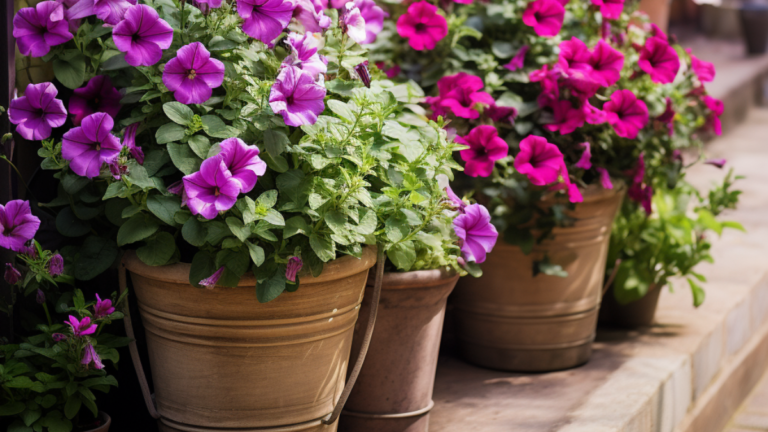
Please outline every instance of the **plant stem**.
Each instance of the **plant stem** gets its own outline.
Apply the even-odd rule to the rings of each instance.
[[[0,159],[5,160],[14,170],[17,174],[19,178],[19,179],[25,187],[27,191],[30,195],[35,201],[39,202],[39,201],[31,190],[26,183],[21,173],[17,167],[4,155],[0,155]]]
[[[42,305],[45,312],[46,317],[48,322],[49,327],[52,326],[52,320],[46,303],[43,303]]]

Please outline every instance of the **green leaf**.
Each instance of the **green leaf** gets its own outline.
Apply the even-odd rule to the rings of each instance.
[[[273,225],[280,226],[285,226],[285,221],[283,215],[279,212],[275,210],[270,208],[267,213],[263,220]]]
[[[155,184],[153,180],[149,178],[149,176],[146,170],[143,166],[139,165],[136,160],[133,159],[128,161],[126,165],[128,169],[128,173],[126,176],[131,183],[143,189],[155,188]]]
[[[341,101],[335,99],[327,100],[327,106],[338,116],[354,124],[356,117],[350,107],[345,103]]]
[[[52,62],[54,75],[58,81],[68,88],[72,89],[76,89],[82,86],[85,78],[86,66],[86,58],[77,50],[66,50]]]
[[[388,218],[385,224],[385,232],[387,239],[396,244],[411,232],[405,217],[402,213],[396,213]]]
[[[25,376],[16,376],[10,380],[3,383],[3,386],[11,388],[20,388],[24,389],[31,388],[33,383],[29,377]]]
[[[200,251],[194,255],[191,265],[189,276],[189,283],[199,288],[200,288],[199,282],[204,279],[210,277],[217,269],[215,265],[215,259],[208,252]]]
[[[40,404],[43,408],[47,409],[54,405],[55,404],[57,400],[56,396],[55,396],[51,394],[46,394],[42,399],[40,403]]]
[[[176,250],[176,246],[174,238],[170,233],[164,232],[159,232],[157,235],[147,240],[145,245],[137,249],[136,253],[140,260],[149,266],[159,266],[167,264],[174,254]]]
[[[194,246],[200,247],[205,243],[207,235],[207,230],[204,224],[197,220],[197,218],[193,216],[188,219],[184,224],[182,228],[182,236],[187,242]]]
[[[265,207],[270,208],[274,207],[277,202],[278,194],[277,190],[272,189],[267,191],[263,193],[257,198],[257,202]]]
[[[276,298],[285,291],[286,287],[285,267],[280,266],[275,274],[268,280],[262,283],[257,283],[256,288],[256,292],[257,298],[260,303],[266,303]]]
[[[294,216],[289,219],[285,222],[285,226],[283,230],[283,237],[286,239],[291,237],[299,233],[307,235],[312,231],[303,216]]]
[[[76,279],[86,281],[94,278],[108,269],[113,264],[117,257],[119,252],[118,247],[112,239],[95,236],[89,236],[85,240],[74,263],[74,275]]]
[[[133,67],[125,61],[125,56],[123,53],[119,53],[109,58],[101,64],[101,69],[108,71],[112,70],[116,70]]]
[[[8,403],[0,406],[0,416],[11,416],[16,415],[22,412],[26,409],[26,405],[21,402],[14,402]]]
[[[741,223],[734,221],[723,221],[722,223],[722,227],[725,228],[729,228],[738,230],[744,232],[746,232],[746,230]]]
[[[238,47],[238,44],[221,36],[217,35],[212,38],[206,45],[209,50],[212,51],[228,50],[233,49]]]
[[[78,413],[82,404],[82,402],[79,395],[73,395],[68,398],[64,408],[64,412],[65,416],[69,419],[73,419]]]
[[[84,187],[88,184],[90,180],[85,177],[80,177],[73,173],[67,173],[62,176],[61,183],[64,190],[68,193],[72,195],[76,194]]]
[[[163,103],[163,110],[170,120],[180,125],[184,126],[188,126],[191,121],[192,121],[194,114],[193,110],[187,106],[177,101]]]
[[[207,229],[206,241],[212,245],[217,245],[226,237],[232,234],[229,228],[225,223],[218,221],[213,221],[205,224]]]
[[[124,194],[128,189],[124,183],[122,181],[110,183],[106,190],[102,200],[108,200],[112,198],[118,197]]]
[[[276,182],[281,197],[290,201],[290,204],[286,205],[283,209],[288,210],[299,210],[303,208],[307,202],[311,185],[311,177],[305,177],[304,171],[298,170],[292,170],[281,174],[277,177]]]
[[[251,259],[249,253],[244,250],[239,251],[235,250],[221,250],[216,257],[216,268],[224,266],[225,269],[217,285],[235,287],[238,283],[243,274],[247,272],[250,267]]]
[[[169,143],[167,146],[172,161],[176,167],[186,175],[188,175],[198,171],[202,162],[202,159],[196,155],[189,145],[177,143]]]
[[[706,296],[704,291],[701,286],[699,286],[696,282],[689,278],[688,277],[688,282],[690,286],[693,296],[693,302],[695,307],[699,307],[704,301]]]
[[[229,138],[236,137],[240,134],[238,130],[226,125],[218,116],[212,115],[205,115],[201,117],[204,130],[209,136],[219,138]]]
[[[172,227],[176,227],[177,224],[174,218],[175,214],[180,210],[181,201],[179,197],[175,195],[171,196],[166,196],[157,194],[155,195],[151,195],[147,200],[147,206],[151,212],[161,220]]]
[[[240,219],[233,217],[226,218],[226,223],[230,230],[237,238],[243,242],[245,242],[251,234],[251,230],[249,226],[244,226],[242,221]]]
[[[56,218],[56,226],[58,231],[63,235],[69,237],[79,237],[86,234],[90,231],[90,225],[87,223],[76,217],[71,207],[64,207],[58,214]]]
[[[400,271],[409,271],[415,262],[416,260],[416,254],[415,247],[412,241],[406,241],[395,244],[387,250],[387,257]]]
[[[23,422],[19,420],[15,420],[14,422],[9,425],[7,430],[5,431],[8,432],[35,432],[35,431],[32,427],[26,426]]]
[[[723,234],[722,233],[723,225],[717,221],[713,214],[707,210],[702,209],[697,212],[699,217],[697,222],[702,225],[706,228],[711,230],[715,232],[719,235]]]
[[[155,136],[158,144],[164,144],[181,140],[186,136],[186,129],[178,124],[172,123],[166,123],[159,128],[156,132]]]
[[[159,229],[159,224],[152,218],[142,214],[137,214],[129,219],[128,221],[121,226],[118,232],[117,239],[118,246],[122,246],[133,243],[137,241],[145,239],[155,233]]]
[[[29,407],[29,404],[28,407],[20,416],[22,420],[26,426],[30,426],[42,416],[42,411],[39,406]],[[37,404],[32,403],[35,405]]]
[[[275,157],[283,153],[290,143],[290,141],[287,135],[281,131],[273,129],[264,130],[264,141],[266,150],[271,156]]]
[[[355,228],[358,233],[365,235],[373,234],[374,230],[375,231],[378,220],[377,216],[375,211],[369,209],[361,208],[359,212],[361,216],[358,224]]]
[[[268,152],[260,153],[260,156],[267,164],[270,169],[274,171],[279,173],[283,173],[287,171],[289,167],[287,160],[282,156],[277,156],[273,158]]]
[[[335,259],[335,243],[329,238],[320,236],[316,233],[312,233],[309,237],[310,237],[310,245],[312,249],[319,258],[324,262],[328,262]]]
[[[209,139],[203,135],[195,135],[189,138],[188,143],[190,147],[195,154],[202,159],[206,159],[209,152],[212,146]]]
[[[247,241],[244,241],[248,248],[250,256],[252,261],[257,267],[263,265],[265,258],[264,250],[259,246]]]

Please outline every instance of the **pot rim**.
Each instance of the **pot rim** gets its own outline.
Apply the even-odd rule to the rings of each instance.
[[[458,279],[460,276],[453,268],[442,267],[438,269],[407,271],[409,272],[385,272],[383,277],[382,288],[390,290],[399,289],[424,288],[443,284],[448,281]],[[368,284],[373,284],[372,275],[369,275]]]
[[[366,246],[360,259],[350,255],[346,255],[324,264],[323,272],[316,278],[311,275],[309,268],[305,267],[299,274],[302,284],[320,283],[347,277],[374,266],[377,259],[377,246]],[[189,275],[192,263],[179,263],[162,266],[149,266],[141,261],[134,250],[129,250],[124,254],[123,263],[130,272],[159,281],[175,283],[189,283]],[[251,272],[247,272],[240,279],[237,287],[254,287],[257,281]]]

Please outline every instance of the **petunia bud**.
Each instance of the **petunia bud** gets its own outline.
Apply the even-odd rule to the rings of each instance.
[[[294,257],[296,256],[290,258],[286,268],[286,276],[287,280],[291,282],[295,282],[297,274],[303,266],[303,261],[298,257]]]
[[[62,256],[57,253],[50,259],[49,264],[49,274],[53,277],[59,276],[63,274],[64,266],[64,261]]]
[[[703,163],[708,164],[714,166],[718,168],[723,168],[727,162],[727,160],[723,158],[719,158],[721,159],[708,159]]]
[[[83,357],[81,363],[87,367],[92,363],[96,369],[103,369],[104,367],[103,363],[102,363],[100,358],[96,352],[92,344],[89,343],[85,348]]]
[[[5,281],[10,285],[15,285],[21,278],[21,273],[10,263],[6,263],[6,267],[5,271],[4,276]]]
[[[183,182],[180,180],[173,183],[167,187],[168,192],[169,192],[176,195],[181,195],[182,192],[184,188]]]
[[[199,284],[207,289],[214,289],[223,272],[225,267],[221,267],[209,277],[200,281]]]
[[[54,333],[52,334],[52,338],[55,342],[59,342],[67,339],[67,336],[61,333]]]
[[[365,62],[363,62],[354,67],[355,71],[360,78],[364,85],[370,89],[371,79],[369,71]]]
[[[110,299],[102,300],[97,293],[96,296],[97,301],[94,307],[94,317],[98,319],[99,318],[103,318],[108,316],[114,313],[115,309],[112,305],[112,301]]]
[[[36,293],[36,300],[38,304],[42,304],[41,305],[45,303],[46,299],[45,293],[40,289],[38,289]]]

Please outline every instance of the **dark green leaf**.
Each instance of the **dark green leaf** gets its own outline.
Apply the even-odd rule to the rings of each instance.
[[[138,248],[136,252],[141,261],[150,266],[159,266],[167,264],[176,250],[176,246],[174,238],[170,233],[164,232],[159,232],[157,235],[147,240],[144,246]]]
[[[211,144],[209,139],[203,135],[195,135],[189,138],[188,143],[190,147],[196,155],[202,159],[206,159],[211,148]]]
[[[285,270],[284,266],[279,266],[276,273],[269,279],[262,283],[257,283],[256,288],[256,292],[257,298],[260,303],[266,303],[276,298],[286,290],[286,283]]]
[[[174,216],[180,209],[181,202],[180,197],[175,195],[171,196],[166,196],[157,194],[155,195],[151,195],[147,200],[147,206],[151,212],[161,220],[169,225],[174,227],[177,226]]]
[[[335,259],[335,243],[329,238],[322,236],[322,237],[315,233],[310,234],[310,245],[312,249],[318,257],[324,262],[328,262]]]
[[[117,239],[118,246],[122,246],[133,243],[137,241],[145,239],[155,233],[159,227],[159,225],[154,218],[141,214],[137,214],[129,219],[128,221],[121,226],[118,232]]]
[[[56,220],[56,226],[58,231],[63,235],[69,237],[79,237],[89,232],[90,228],[89,224],[77,218],[71,208],[72,207],[65,207],[58,213]]]
[[[416,258],[416,253],[414,245],[412,241],[406,241],[395,244],[387,250],[387,256],[392,263],[401,271],[409,271],[415,262]]]
[[[208,252],[202,251],[198,251],[193,258],[190,270],[189,278],[190,284],[200,288],[199,282],[204,279],[209,277],[217,270],[214,259]]]
[[[188,219],[184,224],[182,228],[182,235],[187,242],[194,246],[200,247],[205,243],[207,232],[205,225],[197,220],[197,218],[193,216]]]
[[[77,395],[73,395],[68,398],[64,408],[64,412],[65,416],[69,419],[73,419],[78,413],[82,404],[81,398]]]
[[[77,50],[66,50],[53,61],[53,71],[56,78],[60,82],[65,86],[71,89],[78,89],[83,83],[85,78],[86,64],[86,58]]]
[[[186,175],[188,175],[198,171],[202,162],[202,159],[196,155],[189,145],[177,143],[169,143],[167,146],[172,161],[176,167]]]
[[[82,247],[80,248],[78,256],[74,264],[74,275],[77,279],[85,281],[90,280],[107,270],[116,259],[119,252],[117,246],[113,240],[107,238],[94,236],[90,236],[85,239]]]
[[[185,137],[186,129],[178,124],[172,123],[166,123],[159,128],[156,133],[155,136],[158,144],[164,144],[181,140]]]
[[[264,132],[264,139],[265,147],[268,153],[273,157],[275,157],[283,153],[286,148],[290,143],[290,142],[286,134],[278,130],[274,129],[269,129]]]
[[[194,114],[191,108],[179,102],[174,101],[163,104],[163,110],[170,120],[180,125],[185,126],[189,125],[193,118]]]

